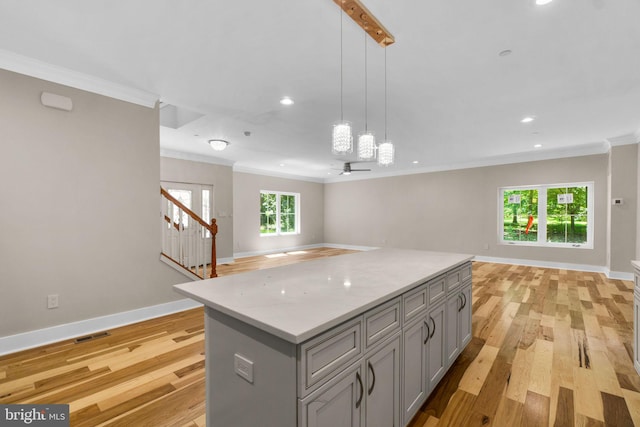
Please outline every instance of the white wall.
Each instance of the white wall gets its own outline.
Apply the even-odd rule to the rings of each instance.
[[[0,337],[182,299],[170,286],[185,281],[184,277],[159,261],[160,248],[159,215],[159,111],[5,71],[0,69],[0,222],[2,229],[0,240]],[[44,107],[39,101],[42,90],[73,98],[73,111],[67,112]],[[47,294],[59,294],[59,309],[46,309]]]
[[[250,253],[274,251],[275,250],[322,243],[324,235],[324,184],[292,179],[288,179],[240,172],[234,172],[233,196],[234,216],[234,252],[241,255]],[[260,236],[259,232],[260,220],[260,190],[278,191],[300,193],[300,201],[301,233],[296,235],[276,236]]]
[[[233,175],[232,168],[228,166],[163,157],[160,157],[160,172],[162,181],[212,185],[214,189],[214,215],[218,229],[216,240],[217,259],[233,257]]]
[[[325,185],[325,242],[332,243],[371,246],[383,246],[466,253],[490,257],[511,258],[590,265],[604,267],[606,263],[606,230],[607,168],[607,154],[505,165],[329,184]],[[594,181],[595,201],[595,224],[594,249],[576,249],[498,245],[498,187],[508,186],[576,182]]]

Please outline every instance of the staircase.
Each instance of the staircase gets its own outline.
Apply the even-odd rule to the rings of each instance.
[[[211,219],[210,225],[200,217],[161,187],[162,247],[161,258],[167,263],[193,280],[200,280],[217,277],[216,266],[216,236],[218,228],[216,224],[216,219]]]

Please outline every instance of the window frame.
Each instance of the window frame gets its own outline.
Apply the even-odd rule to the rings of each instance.
[[[595,185],[593,181],[586,182],[557,183],[549,184],[525,185],[498,187],[498,244],[506,245],[545,247],[579,249],[593,249],[594,245],[595,197],[594,189]],[[547,242],[547,190],[557,188],[571,188],[574,187],[587,187],[587,235],[585,243],[561,242]],[[537,241],[517,241],[504,239],[504,191],[513,191],[516,190],[538,190],[537,235]]]
[[[263,213],[261,204],[259,210],[259,233],[260,237],[279,236],[296,235],[300,234],[301,230],[300,223],[301,225],[300,216],[300,193],[266,190],[260,190],[260,201],[263,194],[276,195],[276,233],[263,233],[260,229],[260,218]],[[295,216],[295,230],[291,232],[281,231],[281,196],[294,196],[295,210],[294,214]]]

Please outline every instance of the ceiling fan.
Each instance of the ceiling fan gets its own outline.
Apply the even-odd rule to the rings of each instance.
[[[371,171],[371,169],[353,169],[351,166],[352,163],[359,163],[357,162],[345,162],[343,166],[342,173],[341,171],[340,175],[348,175],[352,173],[353,172],[367,171]]]

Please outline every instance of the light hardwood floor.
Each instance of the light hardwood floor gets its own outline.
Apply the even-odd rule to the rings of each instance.
[[[479,426],[627,426],[640,425],[640,379],[632,366],[633,286],[631,282],[606,279],[602,274],[473,262],[473,339],[412,422],[410,427]],[[196,309],[108,331],[110,335],[78,343],[72,340],[0,357],[0,403],[70,403],[71,426],[205,426],[204,338],[202,309]],[[318,249],[275,258],[254,257],[219,267],[218,274],[223,275],[349,252],[335,249]]]

